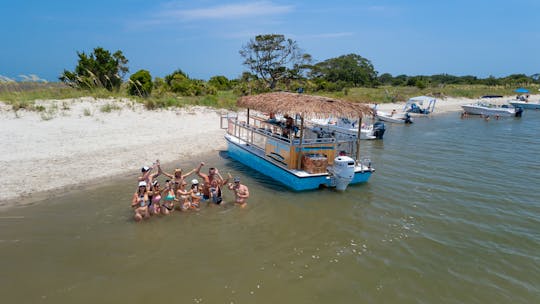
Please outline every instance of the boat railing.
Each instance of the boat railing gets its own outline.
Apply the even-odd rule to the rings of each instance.
[[[255,144],[257,142],[256,135],[275,140],[288,145],[306,145],[321,144],[336,143],[336,138],[303,138],[301,141],[299,137],[285,137],[275,131],[277,130],[273,126],[263,122],[258,119],[254,119],[250,125],[244,120],[240,120],[236,115],[226,115],[222,115],[220,124],[222,129],[226,129],[228,134],[243,140],[249,143]]]

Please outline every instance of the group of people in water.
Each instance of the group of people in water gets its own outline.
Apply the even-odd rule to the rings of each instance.
[[[217,168],[209,168],[208,174],[201,172],[201,168],[205,165],[202,161],[196,168],[184,174],[181,168],[176,168],[172,174],[162,171],[159,160],[154,163],[152,167],[144,166],[141,170],[141,174],[138,178],[138,186],[136,191],[133,195],[131,206],[134,211],[134,217],[135,221],[140,221],[149,218],[154,215],[168,215],[175,211],[182,211],[199,210],[202,203],[219,205],[223,202],[222,193],[222,188],[226,188],[234,192],[235,198],[235,204],[243,208],[247,205],[247,200],[249,196],[249,190],[247,186],[240,183],[240,177],[232,177],[230,173],[226,179],[222,177]],[[197,179],[193,179],[188,189],[187,185],[186,178],[195,173],[200,177],[202,182]],[[163,188],[158,179],[162,175],[167,177]]]

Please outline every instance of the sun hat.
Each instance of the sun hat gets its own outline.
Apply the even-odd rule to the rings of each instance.
[[[143,173],[149,171],[150,169],[151,168],[147,166],[143,166],[141,169],[141,173],[142,171]]]
[[[199,184],[199,181],[196,179],[194,179],[190,182],[193,184]]]
[[[140,181],[138,185],[140,187],[144,186],[145,188],[147,185],[148,184],[144,181]]]

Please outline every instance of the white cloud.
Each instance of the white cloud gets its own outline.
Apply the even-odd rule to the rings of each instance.
[[[162,10],[156,14],[156,19],[159,19],[164,22],[185,20],[232,19],[245,18],[249,18],[288,13],[293,11],[294,7],[289,5],[277,5],[271,2],[265,1],[261,1],[259,2],[252,2],[222,5],[204,8],[188,9],[180,9],[170,7]]]

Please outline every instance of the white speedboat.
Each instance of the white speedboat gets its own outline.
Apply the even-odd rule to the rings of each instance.
[[[376,118],[380,120],[381,121],[393,123],[409,123],[409,124],[413,122],[409,113],[405,112],[397,112],[393,111],[390,113],[385,112],[376,110],[375,114]]]
[[[347,118],[341,118],[337,119],[333,118],[326,118],[324,119],[313,119],[309,120],[309,123],[313,124],[312,131],[318,133],[320,137],[325,137],[325,133],[332,133],[338,137],[338,139],[355,138],[358,136],[358,120],[351,120]],[[375,139],[382,139],[385,132],[385,126],[383,122],[376,122],[373,124],[363,124],[361,127],[360,139],[370,140]]]
[[[475,103],[463,105],[462,106],[465,113],[475,115],[491,116],[502,117],[511,117],[509,116],[521,117],[523,110],[522,108],[515,108],[504,105],[501,106],[485,102],[479,102]]]

